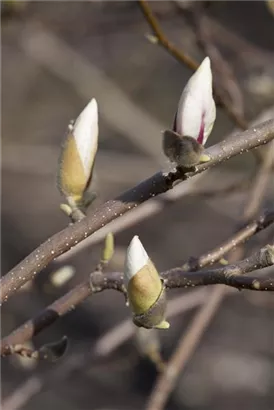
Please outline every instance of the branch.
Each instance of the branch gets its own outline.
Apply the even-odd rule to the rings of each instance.
[[[161,28],[147,1],[139,0],[138,2],[142,12],[146,20],[154,33],[157,40],[160,45],[171,55],[178,61],[184,64],[188,67],[193,70],[197,69],[199,64],[198,64],[188,56],[181,51],[176,48],[173,44],[169,42]],[[217,85],[216,87],[216,82],[214,79],[214,93],[216,97],[216,102],[223,106],[229,116],[242,130],[246,130],[248,128],[248,124],[241,114],[234,109],[233,105],[227,99],[223,92],[219,92]],[[206,47],[206,51],[212,51],[212,48],[208,50],[209,47]],[[217,63],[216,58],[214,58],[214,63]],[[214,55],[216,56],[215,51],[218,49],[214,49]],[[205,40],[203,43],[207,44]],[[211,58],[212,57],[212,53],[210,53]],[[219,58],[221,56],[218,54]],[[220,59],[217,60],[220,62]],[[208,42],[208,35],[207,40]]]
[[[274,222],[274,211],[268,211],[257,219],[247,225],[228,240],[224,242],[219,246],[215,249],[210,252],[203,255],[198,258],[192,257],[187,263],[183,265],[182,269],[185,271],[195,271],[202,268],[207,265],[212,264],[218,261],[226,254],[234,248],[240,244],[242,244],[248,239],[257,233],[266,228]]]
[[[180,338],[177,346],[171,358],[167,364],[164,373],[159,375],[158,379],[148,401],[147,410],[162,410],[176,382],[177,377],[184,369],[198,345],[204,332],[205,332],[216,312],[219,308],[224,297],[227,289],[223,287],[216,287],[211,293],[207,299],[195,315],[186,333],[184,332]],[[273,157],[272,149],[274,146],[271,141],[269,149],[259,170],[256,176],[253,187],[251,191],[249,200],[244,208],[243,221],[247,221],[256,214],[262,201],[264,192],[266,188]],[[235,261],[243,256],[244,252],[243,245],[235,249],[230,258]],[[261,285],[257,283],[258,287]]]
[[[160,374],[160,376],[147,403],[146,410],[163,410],[170,393],[173,389],[175,383],[179,374],[183,369],[191,355],[197,346],[201,336],[222,300],[222,293],[218,292],[214,292],[215,288],[211,293],[213,293],[205,301],[187,330],[180,339],[180,341],[173,354],[164,372]]]
[[[182,62],[188,67],[192,70],[196,70],[198,68],[199,64],[190,57],[185,54],[181,51],[176,48],[171,42],[169,42],[161,28],[156,18],[152,12],[150,7],[147,2],[143,0],[139,0],[138,3],[143,14],[155,35],[160,45],[168,51],[171,55],[177,59],[177,61]]]
[[[166,288],[183,288],[199,286],[204,286],[216,284],[222,284],[240,289],[245,289],[267,291],[274,291],[274,283],[273,279],[259,279],[247,276],[241,276],[243,274],[274,265],[274,244],[261,249],[260,251],[245,259],[234,264],[229,265],[220,268],[209,270],[193,272],[187,275],[182,268],[175,268],[165,272],[162,275]]]
[[[235,135],[207,149],[205,152],[211,159],[209,162],[198,165],[194,171],[186,174],[179,170],[177,170],[166,175],[161,172],[159,172],[113,200],[109,200],[89,216],[54,235],[42,244],[13,269],[2,278],[0,283],[1,287],[1,303],[6,300],[19,288],[32,278],[44,268],[54,259],[68,250],[110,222],[153,197],[172,189],[174,182],[192,177],[212,167],[229,159],[234,156],[266,143],[274,139],[274,119],[258,125],[257,127]]]
[[[210,58],[213,68],[213,72],[217,72],[218,76],[213,75],[214,89],[218,102],[219,100],[229,116],[239,128],[244,130],[248,128],[248,124],[244,116],[244,104],[242,94],[239,86],[230,66],[224,59],[218,49],[212,41],[212,32],[209,19],[200,7],[194,7],[192,11],[197,32],[198,40],[205,52]]]
[[[52,324],[59,318],[71,310],[71,306],[76,306],[84,300],[90,295],[108,289],[113,289],[124,292],[123,281],[123,273],[105,273],[95,272],[91,274],[89,279],[81,283],[38,314],[34,319],[29,320],[4,339],[3,338],[1,349],[1,355],[10,354],[10,346],[23,343],[30,339],[44,329]],[[183,286],[187,287],[211,284],[214,282],[205,282],[212,280],[212,271],[202,271],[187,274],[191,269],[196,270],[210,263],[216,262],[230,250],[260,231],[266,228],[274,222],[274,210],[267,213],[248,225],[235,235],[216,249],[198,258],[193,258],[188,262],[184,264],[182,268],[178,268],[182,276]],[[220,280],[221,276],[215,270],[215,280]],[[168,272],[161,274],[164,278],[170,274]],[[177,270],[170,270],[172,276]],[[166,287],[171,287],[168,282],[166,282]],[[195,283],[191,280],[195,278]],[[225,269],[230,268],[226,265]],[[253,277],[250,282],[254,281]]]

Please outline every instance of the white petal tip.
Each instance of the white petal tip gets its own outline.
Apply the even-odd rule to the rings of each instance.
[[[138,236],[134,236],[129,245],[127,251],[126,255],[125,268],[125,279],[128,281],[143,267],[148,263],[149,258]]]
[[[209,67],[211,66],[211,62],[209,57],[207,55],[207,58],[206,56],[200,65],[201,66],[205,66]]]
[[[92,98],[81,113],[78,119],[80,119],[80,117],[85,117],[91,121],[98,121],[98,106],[97,102],[95,98]]]
[[[198,73],[196,76],[197,77],[197,75],[202,76],[204,81],[212,81],[211,62],[209,57],[206,57],[202,62],[196,71],[196,73]],[[195,73],[193,74],[195,75]]]
[[[72,132],[74,136],[79,154],[85,171],[86,176],[89,177],[90,173],[94,160],[97,151],[98,141],[98,135],[99,131],[98,124],[98,106],[94,97],[90,101],[75,121]]]
[[[82,111],[76,120],[74,124],[74,133],[78,131],[79,130],[83,131],[84,127],[90,127],[94,124],[98,124],[98,106],[97,102],[95,98],[92,98],[90,101]]]

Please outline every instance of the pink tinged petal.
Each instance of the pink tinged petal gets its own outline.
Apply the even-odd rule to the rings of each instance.
[[[214,101],[212,95],[212,75],[210,65],[210,61],[208,57],[206,57],[201,64],[198,69],[189,80],[181,96],[178,107],[175,119],[175,131],[184,136],[190,136],[198,140],[198,142],[204,144],[206,141],[212,129],[216,116],[216,110]]]
[[[199,135],[197,141],[199,143],[202,145],[203,145],[204,139],[204,132],[205,126],[204,119],[204,115],[203,113],[201,124]]]

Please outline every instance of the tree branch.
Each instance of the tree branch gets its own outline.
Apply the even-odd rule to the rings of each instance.
[[[146,410],[161,410],[163,409],[176,381],[180,371],[182,371],[189,358],[197,346],[201,336],[221,302],[223,297],[223,294],[219,292],[215,292],[216,289],[214,289],[204,303],[198,312],[188,328],[179,342],[164,372],[160,376],[146,406]]]
[[[260,251],[245,259],[234,264],[229,265],[220,268],[209,270],[193,272],[189,275],[181,268],[175,268],[161,274],[163,276],[165,285],[167,288],[204,286],[216,284],[222,284],[234,287],[240,289],[244,289],[270,291],[274,290],[274,279],[255,279],[254,277],[242,276],[243,274],[274,265],[274,244],[261,249]]]
[[[258,125],[257,127],[235,135],[207,149],[205,152],[211,159],[209,162],[198,165],[193,172],[185,173],[178,169],[166,175],[161,172],[157,173],[133,188],[127,191],[115,199],[108,201],[99,208],[91,215],[57,233],[43,243],[20,263],[2,278],[0,283],[1,289],[1,303],[6,300],[19,288],[32,278],[50,263],[53,259],[62,254],[110,222],[153,197],[165,192],[173,187],[173,182],[192,177],[216,165],[229,159],[234,156],[266,143],[274,139],[274,119]]]
[[[113,289],[124,292],[123,277],[123,273],[107,273],[93,272],[88,280],[81,283],[43,310],[33,319],[27,321],[8,336],[2,340],[1,351],[1,355],[10,354],[10,346],[17,344],[21,344],[25,342],[53,323],[59,318],[71,310],[71,306],[76,306],[84,300],[90,295],[108,289]],[[168,288],[178,287],[179,280],[182,287],[188,287],[206,285],[217,283],[223,283],[235,287],[242,287],[243,283],[236,278],[233,278],[226,273],[231,269],[231,265],[226,267],[215,270],[192,272],[188,273],[191,269],[196,270],[208,264],[216,262],[227,252],[260,231],[266,228],[274,222],[274,211],[270,211],[247,226],[231,238],[209,253],[198,258],[192,258],[180,268],[173,269],[162,274]],[[257,290],[254,286],[254,278],[246,278],[244,284],[246,288]],[[269,282],[263,282],[262,287],[268,287],[264,290],[272,290]],[[254,260],[249,258],[249,265],[252,261]],[[238,265],[242,268],[241,261]],[[234,273],[235,266],[232,267]]]
[[[162,30],[160,25],[152,11],[147,1],[143,0],[139,0],[138,2],[141,10],[145,18],[152,30],[157,40],[162,47],[167,50],[168,53],[181,63],[185,64],[188,67],[193,70],[197,69],[199,65],[192,59],[177,48],[169,41]],[[245,130],[248,128],[248,124],[242,115],[234,109],[233,105],[227,99],[224,92],[220,92],[218,87],[216,85],[215,79],[213,85],[214,89],[214,93],[216,97],[216,102],[220,104],[225,110],[234,123],[243,130]],[[203,45],[207,44],[206,45],[206,51],[210,51],[210,55],[211,55],[212,48],[209,49],[208,44],[208,37],[202,41]],[[213,57],[217,57],[215,51],[218,49],[215,49]],[[196,17],[196,8],[194,7],[195,12],[194,14]],[[214,58],[214,63],[216,62],[216,58]],[[195,20],[197,25],[197,17]]]
[[[181,63],[183,63],[192,70],[196,70],[198,68],[199,64],[190,57],[185,54],[181,51],[176,48],[171,42],[169,42],[161,28],[150,7],[147,1],[139,0],[138,3],[143,14],[155,35],[159,44]]]
[[[248,128],[248,123],[244,116],[244,106],[243,97],[239,86],[230,66],[225,60],[218,49],[212,41],[212,32],[209,20],[203,9],[203,5],[201,3],[201,7],[194,7],[192,10],[193,15],[199,43],[201,44],[205,52],[210,58],[213,70],[217,75],[213,75],[214,81],[214,91],[218,101],[220,101],[229,116],[240,129],[244,130]]]

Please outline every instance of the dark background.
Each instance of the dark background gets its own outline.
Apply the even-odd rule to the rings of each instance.
[[[161,152],[161,131],[170,126],[182,90],[191,72],[159,46],[151,44],[145,36],[150,30],[136,2],[26,2],[2,7],[2,272],[5,273],[48,237],[65,227],[68,221],[59,209],[61,197],[54,183],[60,144],[69,121],[77,116],[92,97],[98,100],[100,119],[100,138],[96,166],[99,197],[97,204],[127,189],[160,169],[169,170],[169,165]],[[154,365],[140,356],[133,338],[106,358],[92,353],[95,342],[110,328],[130,315],[122,297],[114,292],[105,292],[89,299],[34,339],[35,346],[55,340],[66,333],[70,342],[66,356],[57,363],[34,362],[11,357],[2,360],[2,397],[7,398],[18,388],[19,405],[9,404],[4,410],[16,409],[142,409],[157,375]],[[166,409],[228,410],[232,409],[271,410],[274,404],[274,354],[273,295],[247,292],[235,293],[226,299],[212,321],[192,359],[178,382]],[[208,251],[234,232],[247,198],[245,190],[223,197],[185,196],[155,215],[116,234],[116,252],[109,269],[122,269],[125,249],[134,234],[139,235],[147,251],[160,271],[180,264],[188,258]],[[226,36],[216,30],[215,41],[235,72],[243,93],[247,118],[251,120],[262,114],[274,117],[274,19],[264,2],[212,2],[208,11],[213,21],[233,36]],[[31,285],[12,297],[2,310],[2,333],[6,335],[85,277],[98,263],[101,245],[82,249],[65,262],[55,261]],[[178,11],[178,5],[171,2],[150,2],[170,39],[188,54],[200,61],[204,57],[195,40],[195,34],[186,13]],[[209,172],[203,182],[197,182],[201,189],[221,187],[251,175],[256,165],[252,154],[247,154]],[[180,335],[190,322],[193,315],[192,311],[171,319],[170,331],[159,333],[164,359],[168,359]],[[64,263],[75,267],[76,273],[69,283],[59,290],[52,286],[49,275]],[[208,145],[222,139],[235,128],[223,110],[218,109],[216,124]],[[56,56],[48,53],[51,48],[35,35],[40,27],[53,34],[60,51]],[[274,232],[269,229],[250,241],[249,250],[263,246]],[[273,177],[261,209],[273,203]],[[66,59],[72,52],[74,64],[67,64]]]

